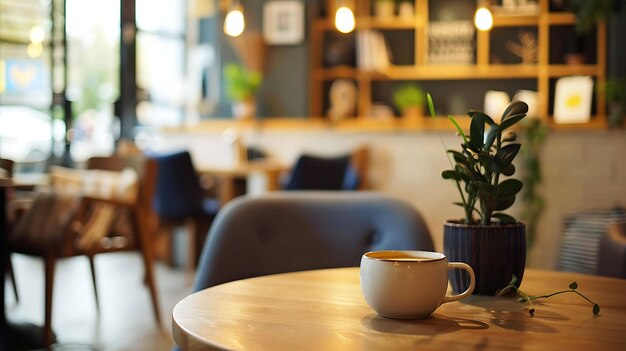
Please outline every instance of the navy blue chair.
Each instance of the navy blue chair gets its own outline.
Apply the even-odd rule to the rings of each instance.
[[[359,178],[355,169],[351,163],[351,156],[349,155],[334,157],[326,157],[304,154],[299,157],[291,171],[283,189],[286,190],[356,190],[359,186]]]
[[[257,197],[243,196],[228,202],[216,217],[202,251],[196,274],[194,292],[216,285],[235,280],[270,274],[316,269],[358,266],[363,253],[375,250],[397,249],[434,250],[432,239],[423,219],[414,207],[404,202],[379,193],[371,192],[319,191],[299,192],[276,192]]]
[[[192,267],[197,261],[199,251],[213,219],[219,209],[220,205],[217,199],[206,195],[206,190],[201,186],[200,179],[194,167],[191,156],[188,151],[184,150],[161,154],[148,153],[147,156],[155,160],[157,164],[157,178],[152,207],[158,218],[158,229],[169,232],[169,239],[173,237],[171,232],[176,226],[189,225],[190,229],[190,257],[188,262]],[[173,244],[172,239],[167,247],[171,250]],[[170,263],[174,260],[170,251],[169,255]]]

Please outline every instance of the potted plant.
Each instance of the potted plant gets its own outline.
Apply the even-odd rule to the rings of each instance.
[[[227,83],[227,94],[233,103],[232,110],[234,118],[244,119],[253,118],[256,114],[256,108],[255,95],[262,81],[262,76],[259,72],[249,71],[241,65],[230,63],[224,68],[224,73]]]
[[[606,100],[609,106],[609,112],[608,121],[610,126],[615,127],[622,125],[626,112],[626,78],[611,78],[605,82],[605,90]]]
[[[461,150],[447,150],[452,168],[442,171],[442,178],[453,181],[460,195],[460,202],[454,202],[463,209],[464,217],[459,220],[447,220],[444,225],[444,251],[449,260],[465,262],[472,267],[476,275],[476,286],[473,294],[493,295],[509,283],[513,276],[517,277],[516,283],[518,288],[523,276],[526,256],[525,225],[510,215],[502,212],[512,206],[515,201],[516,195],[522,188],[522,182],[511,177],[515,172],[515,167],[512,162],[522,146],[515,142],[515,134],[508,130],[525,117],[529,106],[522,101],[513,101],[504,110],[500,124],[496,123],[490,116],[478,111],[468,111],[471,118],[469,135],[465,134],[453,117],[449,117],[462,139]],[[457,291],[464,291],[469,284],[469,277],[456,271],[450,271],[452,287]],[[431,115],[435,115],[431,97],[428,94],[428,102]]]
[[[624,2],[619,0],[570,0],[569,8],[576,16],[576,30],[582,33],[588,33],[597,23],[605,20],[615,13],[621,11]]]
[[[425,97],[423,90],[415,84],[405,84],[393,92],[393,102],[395,106],[402,114],[405,118],[417,118],[423,116],[423,108]]]

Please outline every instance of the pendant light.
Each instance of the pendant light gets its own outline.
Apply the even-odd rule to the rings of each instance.
[[[493,17],[491,12],[489,9],[488,4],[484,1],[479,1],[475,14],[474,19],[475,25],[477,29],[483,31],[487,31],[491,29],[493,25]]]
[[[352,32],[355,28],[355,19],[351,4],[350,5],[349,1],[344,0],[337,2],[337,9],[335,15],[335,26],[339,32],[344,33],[348,33]]]
[[[229,7],[228,13],[227,13],[225,18],[223,27],[224,33],[232,37],[236,37],[242,34],[245,27],[245,23],[243,11],[243,7],[239,1],[231,1],[228,7]]]

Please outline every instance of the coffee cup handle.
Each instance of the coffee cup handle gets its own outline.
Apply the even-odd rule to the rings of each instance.
[[[442,303],[445,303],[459,300],[468,296],[472,294],[474,290],[475,286],[475,275],[473,270],[468,264],[460,262],[449,262],[448,265],[448,270],[453,269],[462,269],[466,271],[470,276],[470,285],[467,290],[460,294],[449,296],[444,296]]]

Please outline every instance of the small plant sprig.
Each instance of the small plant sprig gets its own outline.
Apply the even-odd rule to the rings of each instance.
[[[565,293],[574,293],[580,296],[589,302],[593,305],[592,309],[593,315],[598,315],[600,312],[600,306],[596,303],[588,298],[577,290],[578,286],[577,282],[573,282],[568,285],[569,289],[563,290],[548,294],[537,296],[532,296],[527,294],[516,286],[517,278],[514,274],[511,282],[505,287],[496,293],[496,296],[501,296],[505,295],[511,291],[516,291],[519,296],[516,301],[523,303],[527,301],[530,307],[528,311],[530,316],[534,317],[535,310],[533,306],[533,301],[539,299],[544,298],[548,298],[557,295]]]

